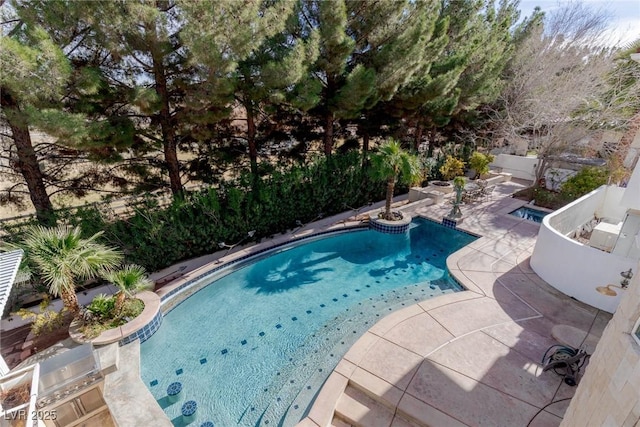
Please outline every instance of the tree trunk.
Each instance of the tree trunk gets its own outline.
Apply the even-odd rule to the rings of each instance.
[[[182,193],[183,189],[181,181],[179,163],[177,155],[177,146],[175,132],[171,122],[171,116],[165,71],[161,56],[156,52],[152,52],[153,66],[155,82],[155,90],[161,101],[161,108],[159,118],[163,140],[164,157],[170,180],[170,187],[173,195],[178,195]]]
[[[429,139],[427,157],[433,157],[434,150],[435,146],[435,129],[432,129],[429,133]]]
[[[368,129],[367,130],[365,126],[362,130],[363,146],[362,151],[365,158],[369,150],[370,140],[370,135]]]
[[[247,138],[251,172],[255,179],[258,175],[257,159],[258,155],[255,137],[256,137],[256,130],[254,113],[253,108],[249,105],[245,104],[246,113],[247,119]]]
[[[416,123],[415,136],[415,142],[414,140],[415,148],[414,146],[416,153],[419,149],[419,145],[420,146],[423,135],[423,130],[422,126],[418,123],[417,125]]]
[[[12,133],[18,159],[16,166],[17,170],[24,178],[28,189],[30,198],[36,211],[36,216],[39,222],[44,225],[49,226],[55,225],[55,213],[51,202],[45,187],[43,175],[40,169],[38,161],[30,136],[28,126],[17,103],[9,93],[5,90],[0,90],[0,96],[1,104],[5,112],[5,116]]]
[[[80,310],[78,301],[77,296],[74,290],[67,290],[66,288],[61,291],[61,299],[65,308],[72,314],[74,318],[78,315]]]
[[[391,207],[394,190],[395,184],[395,178],[389,178],[387,181],[387,187],[385,207],[385,219],[389,219],[388,220],[392,219],[391,216]]]
[[[121,290],[116,294],[115,298],[115,309],[116,313],[121,313],[122,310],[124,306],[124,303],[126,299],[126,294]]]
[[[362,136],[363,143],[362,148],[362,168],[365,169],[368,165],[368,152],[370,148],[370,135],[369,130],[366,124],[360,123],[359,125],[360,133]]]
[[[323,141],[324,143],[324,152],[327,157],[331,155],[333,146],[333,131],[334,117],[333,113],[328,111],[325,115],[325,120]]]

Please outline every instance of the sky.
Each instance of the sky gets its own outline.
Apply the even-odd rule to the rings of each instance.
[[[610,35],[613,40],[621,40],[622,44],[627,43],[640,38],[640,0],[581,0],[584,4],[595,9],[602,9],[611,15],[610,25],[608,30]],[[569,3],[569,0],[520,0],[521,17],[530,16],[536,6],[539,6],[544,11],[550,12],[561,4]]]

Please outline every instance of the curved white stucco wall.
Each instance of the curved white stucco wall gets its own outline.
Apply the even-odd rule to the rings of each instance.
[[[611,254],[582,244],[564,235],[593,217],[594,213],[603,211],[603,205],[607,205],[607,192],[614,198],[618,198],[617,190],[603,186],[544,218],[541,226],[530,262],[532,269],[544,280],[558,290],[587,304],[611,313],[615,311],[622,296],[626,291],[614,288],[619,295],[613,297],[602,295],[596,291],[596,287],[611,284],[620,284],[621,278],[620,273],[631,268],[635,271],[638,261]]]

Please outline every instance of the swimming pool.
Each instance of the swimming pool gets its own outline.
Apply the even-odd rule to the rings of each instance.
[[[293,425],[302,418],[320,387],[342,356],[362,333],[390,311],[430,297],[462,290],[446,271],[446,256],[473,241],[475,237],[424,219],[415,219],[406,235],[394,235],[362,230],[319,238],[313,241],[285,246],[278,251],[258,258],[220,278],[185,300],[166,315],[158,332],[141,345],[141,377],[174,424],[181,425],[181,405],[190,399],[198,403],[194,426],[210,420],[217,426]],[[166,397],[168,385],[177,381],[182,383],[182,400],[171,405]]]
[[[533,221],[538,223],[542,223],[542,220],[549,212],[538,210],[524,206],[514,211],[510,212],[510,214],[518,217]]]

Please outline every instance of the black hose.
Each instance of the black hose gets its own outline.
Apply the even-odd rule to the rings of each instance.
[[[573,399],[571,397],[569,398],[565,398],[554,401],[551,402],[544,406],[545,407],[540,408],[538,412],[531,418],[526,427],[529,427],[535,418],[545,409],[549,406],[553,404],[568,400],[569,400]]]

